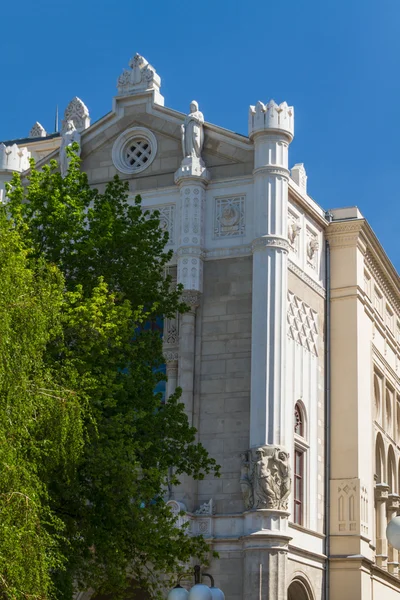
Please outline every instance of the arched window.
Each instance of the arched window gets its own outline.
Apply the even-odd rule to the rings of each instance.
[[[300,402],[297,402],[294,408],[294,432],[295,436],[294,445],[294,457],[293,482],[294,486],[293,501],[293,522],[304,526],[305,516],[306,475],[306,462],[308,445],[305,439],[305,411]]]
[[[396,461],[394,451],[392,446],[390,446],[388,453],[387,470],[388,476],[389,494],[393,494],[397,493],[397,478]]]
[[[381,388],[380,379],[379,379],[377,374],[375,372],[374,377],[374,401],[375,415],[375,419],[379,421],[380,417],[380,409],[381,403],[380,399],[381,395]]]
[[[378,434],[376,439],[375,456],[375,476],[377,484],[382,483],[386,483],[386,470],[385,451],[383,441],[381,434]]]
[[[399,443],[400,441],[400,396],[397,396],[396,407],[396,426],[397,424],[396,439],[397,443]]]
[[[299,403],[296,403],[295,407],[294,416],[294,432],[298,435],[302,437],[304,436],[304,423],[302,411],[299,405]]]
[[[387,432],[391,435],[393,435],[392,430],[392,395],[391,391],[387,388],[386,389],[386,395],[385,393],[386,399],[385,405],[386,409],[386,426]]]
[[[288,600],[312,600],[312,595],[308,585],[304,581],[299,579],[294,579],[291,583],[288,589]]]

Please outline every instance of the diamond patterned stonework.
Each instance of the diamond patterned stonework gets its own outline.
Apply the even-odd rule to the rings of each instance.
[[[227,197],[215,198],[214,236],[215,238],[228,236],[231,237],[245,235],[245,196],[236,196],[234,197]]]
[[[318,332],[317,319],[318,315],[315,311],[299,298],[289,291],[288,294],[288,310],[287,314],[288,326],[288,337],[292,339],[314,355],[318,357]]]
[[[148,161],[150,157],[152,152],[151,147],[148,141],[143,139],[138,139],[128,143],[125,149],[125,155],[126,161],[132,168],[134,170],[145,166]]]

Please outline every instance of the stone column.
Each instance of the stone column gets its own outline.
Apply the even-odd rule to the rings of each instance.
[[[396,516],[399,510],[400,504],[400,496],[396,494],[389,494],[387,502],[387,522],[389,523],[392,518]],[[399,561],[398,550],[394,548],[388,543],[388,560],[387,567],[389,572],[397,576],[399,567]]]
[[[375,492],[376,508],[376,561],[377,565],[384,568],[387,566],[388,550],[388,545],[386,537],[386,528],[387,524],[386,511],[386,505],[388,498],[388,494],[389,486],[384,483],[376,484]]]
[[[179,385],[182,389],[182,394],[181,399],[185,406],[185,410],[191,426],[193,423],[193,410],[194,378],[195,346],[196,324],[196,310],[199,305],[200,299],[200,292],[192,290],[188,291],[185,290],[182,296],[182,300],[190,307],[189,311],[181,315],[180,320],[179,355]]]
[[[254,179],[254,222],[255,238],[253,242],[253,288],[250,432],[250,447],[268,444],[285,444],[284,413],[285,387],[287,277],[287,258],[289,243],[287,238],[288,188],[289,175],[288,164],[288,147],[293,138],[294,124],[293,108],[284,103],[278,105],[272,101],[265,105],[260,102],[254,107],[250,107],[249,120],[249,135],[254,143],[255,168],[253,173]]]
[[[182,389],[182,399],[190,425],[193,425],[194,384],[195,366],[196,312],[201,300],[201,295],[203,288],[204,230],[205,190],[210,178],[201,154],[204,137],[203,127],[204,117],[198,109],[198,102],[192,101],[189,112],[182,127],[182,146],[184,157],[180,167],[175,174],[175,182],[179,189],[178,217],[179,245],[177,251],[177,282],[184,287],[182,299],[189,307],[189,311],[179,317],[179,359],[178,384]],[[190,478],[184,478],[180,487],[176,492],[184,501],[189,510],[194,510],[194,481]]]
[[[188,312],[180,316],[179,329],[179,384],[182,389],[182,400],[185,405],[191,426],[193,413],[194,367],[195,330],[196,310],[199,305],[203,286],[204,229],[205,187],[208,179],[206,170],[201,176],[195,176],[182,168],[176,173],[175,178],[180,190],[179,215],[179,247],[177,251],[177,281],[184,286],[183,300],[191,308]]]
[[[172,395],[175,391],[178,385],[178,352],[169,351],[165,353],[166,365],[166,373],[168,379],[166,389],[166,396],[167,398]]]
[[[287,258],[289,243],[287,238],[288,188],[289,175],[288,164],[288,147],[293,138],[293,108],[284,103],[279,105],[272,101],[265,105],[260,102],[249,111],[249,137],[254,141],[254,215],[252,317],[251,394],[250,405],[250,449],[246,455],[241,483],[246,505],[244,546],[245,554],[245,568],[243,596],[246,600],[260,600],[266,598],[277,600],[287,600],[286,576],[288,545],[290,538],[288,534],[289,496],[291,487],[290,458],[285,448],[285,384],[287,288]],[[249,486],[244,484],[247,476]]]

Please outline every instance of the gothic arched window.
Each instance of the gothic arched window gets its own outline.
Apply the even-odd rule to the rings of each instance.
[[[294,503],[293,510],[293,522],[304,526],[305,516],[304,504],[306,492],[306,453],[308,447],[305,438],[305,413],[303,408],[298,401],[294,408],[294,432],[295,436],[294,451],[294,488],[293,499]]]
[[[294,432],[298,435],[302,437],[304,437],[304,423],[303,414],[301,409],[298,403],[296,403],[294,411]]]

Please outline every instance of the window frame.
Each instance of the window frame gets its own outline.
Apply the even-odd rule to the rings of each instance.
[[[296,419],[293,428],[294,434],[293,483],[293,507],[292,522],[301,527],[307,527],[308,523],[308,505],[309,491],[308,487],[309,479],[309,444],[307,439],[308,431],[308,426],[306,410],[302,401],[298,400],[295,404],[293,412],[294,420],[296,417],[296,410],[299,411],[301,419],[301,434],[296,432]],[[297,471],[296,456],[301,456],[301,489],[298,497],[296,491],[296,483]],[[297,506],[300,506],[300,518],[298,518]]]

